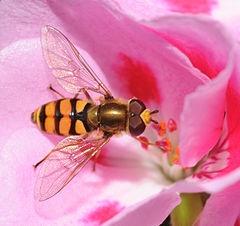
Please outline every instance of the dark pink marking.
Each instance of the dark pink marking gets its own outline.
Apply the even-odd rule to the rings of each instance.
[[[181,12],[200,13],[210,13],[212,10],[215,5],[216,7],[217,1],[215,0],[163,0],[167,3],[171,10]]]
[[[155,76],[149,66],[143,62],[139,61],[140,60],[133,59],[126,55],[121,53],[119,57],[122,62],[122,64],[117,68],[117,72],[119,76],[119,81],[121,81],[125,86],[129,95],[132,96],[136,97],[140,99],[145,102],[154,101],[157,103],[161,102],[160,101],[160,97],[159,92],[157,85],[157,80]]]
[[[221,67],[211,60],[212,59],[206,56],[211,56],[211,53],[206,49],[200,49],[196,46],[189,46],[189,44],[182,40],[176,39],[172,37],[165,33],[158,33],[160,36],[177,48],[187,56],[193,65],[195,67],[199,69],[199,70],[210,78],[214,78],[221,71]]]
[[[234,225],[235,226],[240,226],[240,218],[239,216]]]
[[[226,173],[239,167],[240,163],[240,156],[239,152],[240,146],[239,140],[240,134],[240,97],[238,93],[233,87],[229,88],[227,94],[227,108],[228,112],[227,116],[229,132],[228,137],[229,135],[228,143],[229,141],[229,152],[230,154],[229,159],[229,163],[227,169],[225,169],[224,173]]]
[[[101,224],[112,218],[115,215],[120,212],[123,208],[118,202],[114,201],[103,201],[99,203],[99,206],[94,209],[84,217],[84,221],[87,223],[92,223],[94,226],[97,222],[99,225]]]
[[[225,146],[228,141],[228,136],[226,137],[222,137],[220,141],[209,151],[208,158],[203,161],[200,162],[193,175],[194,177],[203,178],[209,178],[207,179],[219,177],[227,172],[228,172],[229,162],[229,158],[227,157],[222,157],[225,155],[221,155],[221,153],[228,152],[230,153],[230,148]]]

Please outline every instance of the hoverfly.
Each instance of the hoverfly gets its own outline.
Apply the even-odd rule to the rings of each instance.
[[[52,151],[34,166],[42,165],[39,172],[35,188],[35,197],[40,201],[48,199],[56,194],[69,183],[88,162],[92,159],[96,160],[103,146],[107,143],[113,135],[118,134],[123,131],[135,137],[143,133],[146,126],[151,122],[157,122],[152,119],[151,115],[158,112],[147,109],[141,100],[134,98],[127,101],[121,101],[113,97],[109,90],[94,72],[83,57],[69,40],[58,30],[50,26],[45,26],[42,30],[41,38],[43,54],[48,65],[60,85],[67,91],[75,95],[73,99],[61,97],[61,99],[47,103],[38,108],[32,113],[31,118],[32,122],[36,124],[38,128],[48,133],[62,135],[67,137],[57,144]],[[88,92],[93,92],[100,95],[100,104],[95,103]],[[85,94],[86,98],[85,100],[77,98],[80,93]],[[50,88],[54,91],[61,95],[51,87]]]

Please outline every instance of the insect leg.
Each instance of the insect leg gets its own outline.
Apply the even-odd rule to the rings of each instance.
[[[51,83],[48,88],[49,90],[57,94],[63,98],[64,98],[64,96],[52,87]]]
[[[93,100],[88,92],[86,88],[81,88],[78,93],[73,97],[76,98],[77,98],[81,91],[82,92],[83,92],[86,97],[88,100],[93,101]]]
[[[96,154],[94,157],[94,159],[92,171],[95,172],[96,168],[96,166],[97,160],[101,152],[101,148]]]
[[[92,170],[95,171],[96,170],[96,166],[97,160],[101,152],[103,146],[107,143],[108,143],[112,135],[113,134],[105,134],[105,136],[106,140],[103,142],[101,146],[97,152],[94,157],[93,167]]]
[[[50,154],[52,152],[49,153],[41,160],[35,164],[33,166],[35,170],[41,163],[45,161]]]

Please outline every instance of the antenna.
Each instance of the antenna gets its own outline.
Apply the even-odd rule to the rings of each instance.
[[[155,110],[151,112],[150,111],[150,115],[155,114],[159,112],[159,110]]]
[[[155,120],[151,119],[150,121],[156,124],[157,124],[159,123]]]

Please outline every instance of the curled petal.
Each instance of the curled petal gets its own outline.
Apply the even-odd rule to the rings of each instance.
[[[212,18],[201,15],[197,16],[186,15],[180,14],[172,14],[164,16],[159,16],[159,18],[153,21],[149,21],[144,24],[154,29],[158,34],[160,36],[177,48],[184,54],[188,57],[192,64],[204,74],[210,78],[216,77],[221,70],[223,70],[228,62],[229,55],[233,46],[233,40],[232,36],[228,33],[227,29],[218,22],[213,20]]]
[[[213,0],[193,0],[195,1],[187,0],[150,0],[146,1],[142,0],[135,1],[115,0],[103,0],[113,8],[122,12],[132,17],[137,20],[152,20],[156,19],[159,15],[173,12],[194,13],[192,14],[204,13],[209,14],[216,9],[216,11],[219,5],[218,2],[224,3],[224,1],[217,0],[219,1]],[[234,1],[229,4],[234,4]],[[235,5],[236,7],[236,2]]]
[[[235,225],[239,216],[240,210],[240,183],[238,183],[218,193],[211,195],[209,199],[208,199],[202,212],[198,223],[199,226],[206,226],[204,225],[213,226],[224,226]]]
[[[184,106],[183,111],[181,115],[180,144],[180,148],[181,162],[183,166],[188,167],[194,166],[203,156],[207,154],[216,143],[221,135],[224,117],[225,108],[226,94],[228,84],[233,68],[233,60],[234,59],[230,58],[229,63],[226,69],[220,73],[218,77],[210,82],[198,88],[195,92],[191,94],[186,97]]]
[[[229,209],[229,205],[235,202],[234,207],[234,211],[233,216],[230,216],[230,212],[225,218],[225,219],[230,221],[224,221],[221,223],[231,222],[231,220],[236,221],[239,213],[239,208],[238,201],[236,202],[233,200],[236,194],[238,199],[239,194],[238,189],[239,191],[240,172],[239,168],[228,175],[206,182],[192,180],[191,178],[177,182],[169,187],[169,189],[160,192],[134,205],[124,209],[122,212],[114,217],[109,221],[106,222],[106,225],[130,225],[134,224],[139,225],[145,225],[147,219],[147,225],[159,225],[166,217],[180,202],[180,197],[177,195],[180,193],[195,193],[204,192],[215,193],[211,196],[216,198],[210,199],[209,206],[206,205],[204,212],[204,216],[208,216],[207,218],[201,217],[202,222],[205,222],[201,225],[209,225],[207,223],[208,217],[212,214],[220,219],[223,213],[218,214],[217,210],[219,206],[223,205],[219,202],[217,197],[222,197],[221,200],[224,199],[224,204],[227,205],[220,208],[223,212],[225,208]],[[225,194],[230,194],[230,203],[227,199],[228,196],[222,196]],[[162,211],[161,208],[163,203],[166,203],[165,207]],[[146,214],[152,217],[146,219]],[[155,209],[161,210],[161,211],[151,211]],[[213,224],[210,226],[217,226],[217,224]],[[215,203],[219,203],[216,206]],[[211,221],[212,224],[215,221]],[[218,224],[223,226],[224,224]],[[232,224],[226,224],[227,226]],[[230,189],[228,188],[230,185]],[[168,201],[166,202],[166,198]]]
[[[137,225],[142,226],[147,225],[152,226],[161,224],[176,206],[180,203],[180,199],[179,195],[173,192],[165,191],[164,191],[160,193],[160,194],[152,196],[152,197],[145,200],[141,203],[139,203],[133,206],[128,208],[127,210],[123,211],[111,220],[107,221],[104,225],[108,226],[115,225],[113,226],[128,225]]]
[[[240,147],[239,143],[240,129],[240,117],[239,119],[240,111],[240,66],[239,68],[240,54],[239,55],[240,48],[238,44],[237,46],[235,56],[234,69],[229,83],[227,95],[227,119],[229,134],[229,151],[230,155],[229,160],[229,165],[225,172],[228,172],[240,166],[240,158],[239,151]]]

